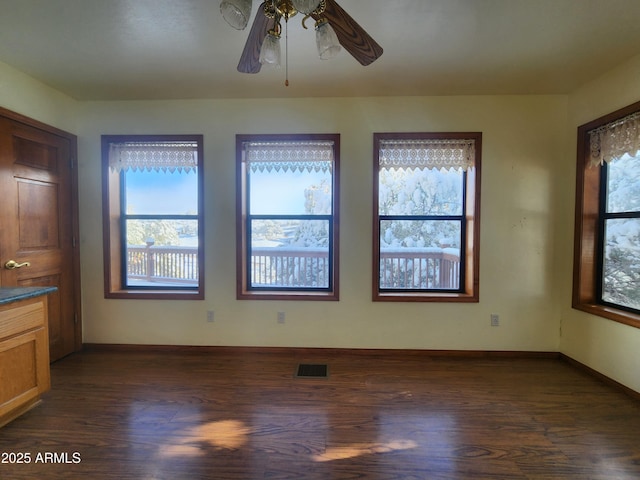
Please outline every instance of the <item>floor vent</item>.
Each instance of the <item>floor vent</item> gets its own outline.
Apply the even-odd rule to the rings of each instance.
[[[328,366],[325,364],[299,364],[296,373],[295,377],[310,378],[328,378]]]

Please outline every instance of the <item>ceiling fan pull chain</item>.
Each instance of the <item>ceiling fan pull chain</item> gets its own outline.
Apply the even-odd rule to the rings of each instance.
[[[286,20],[285,25],[285,86],[289,87],[288,72],[288,23]]]

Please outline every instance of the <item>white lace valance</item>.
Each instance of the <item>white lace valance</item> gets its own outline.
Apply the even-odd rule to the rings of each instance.
[[[589,132],[590,138],[590,165],[593,166],[601,165],[605,162],[610,162],[626,154],[634,156],[640,151],[640,112],[636,112],[623,118],[608,124],[602,126]]]
[[[147,143],[135,142],[128,142],[124,143],[111,143],[109,147],[109,165],[112,171],[141,170],[139,171],[189,172],[197,170],[197,144],[193,142],[151,142]]]
[[[434,168],[441,169],[460,169],[464,171],[474,166],[475,158],[475,141],[471,139],[422,139],[416,140],[404,139],[388,139],[380,141],[379,164],[381,168],[394,169]]]
[[[252,172],[286,171],[331,172],[334,158],[334,141],[302,141],[290,142],[276,141],[274,142],[248,142],[244,144],[245,160]]]

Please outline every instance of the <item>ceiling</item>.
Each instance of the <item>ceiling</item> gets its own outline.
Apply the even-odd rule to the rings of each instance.
[[[564,94],[640,53],[640,0],[337,0],[340,5],[384,48],[384,54],[371,65],[363,67],[344,50],[334,59],[323,61],[317,58],[314,31],[301,28],[300,15],[289,20],[288,74],[290,86],[284,87],[285,69],[262,68],[259,74],[242,74],[235,70],[250,27],[240,32],[228,26],[219,13],[219,0],[0,0],[0,60],[79,100],[189,99],[222,98],[430,95],[511,94]],[[254,0],[252,23],[259,0]]]

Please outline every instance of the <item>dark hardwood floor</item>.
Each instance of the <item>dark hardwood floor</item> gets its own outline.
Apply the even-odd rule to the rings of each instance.
[[[640,401],[556,358],[513,358],[432,356],[402,353],[278,350],[271,352],[248,349],[139,351],[95,349],[72,355],[52,365],[52,391],[46,394],[43,403],[0,430],[0,479],[174,479],[324,479],[588,479],[603,480],[640,478]],[[328,363],[329,378],[294,378],[298,363]],[[30,463],[8,463],[22,455],[29,453]]]

